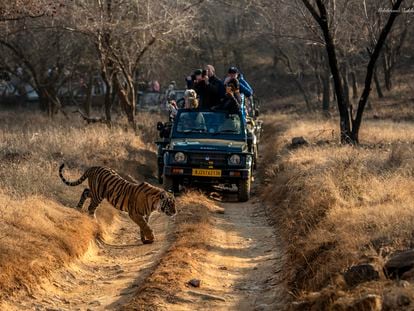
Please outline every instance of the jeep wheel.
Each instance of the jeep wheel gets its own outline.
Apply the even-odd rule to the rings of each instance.
[[[163,169],[162,167],[158,167],[158,182],[159,184],[163,184]]]
[[[174,193],[178,193],[179,191],[179,185],[178,181],[169,176],[164,176],[163,179],[163,188],[168,191],[173,191]]]
[[[250,197],[251,179],[249,178],[245,180],[241,180],[238,184],[238,199],[240,202],[244,202],[248,201]]]
[[[253,148],[253,170],[256,170],[257,168],[258,151],[258,147],[256,144]]]

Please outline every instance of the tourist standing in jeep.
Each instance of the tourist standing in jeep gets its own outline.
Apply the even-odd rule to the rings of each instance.
[[[207,78],[206,83],[205,101],[201,108],[205,108],[208,109],[212,107],[217,105],[225,96],[225,90],[223,82],[216,76],[215,72],[215,68],[211,65],[206,65],[205,70]]]

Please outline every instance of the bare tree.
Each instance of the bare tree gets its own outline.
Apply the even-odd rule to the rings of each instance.
[[[64,84],[79,61],[82,48],[79,41],[74,39],[72,35],[60,30],[55,27],[51,27],[50,22],[58,23],[59,19],[55,16],[37,16],[36,18],[19,16],[14,19],[9,19],[10,15],[8,15],[8,19],[0,23],[0,27],[5,30],[0,37],[0,67],[14,78],[15,86],[19,91],[20,96],[24,96],[26,92],[26,85],[31,85],[38,95],[41,107],[48,111],[49,116],[53,116],[59,109],[61,105],[58,95],[58,89]]]
[[[73,30],[84,34],[93,41],[97,51],[100,64],[101,75],[106,85],[105,109],[106,119],[111,123],[111,108],[114,96],[116,95],[131,124],[135,129],[135,115],[136,95],[135,78],[144,56],[157,44],[161,44],[179,36],[192,29],[188,26],[194,15],[192,8],[186,1],[169,1],[165,0],[156,2],[147,0],[121,2],[109,0],[97,0],[93,2],[78,1],[71,7],[73,20]]]
[[[400,21],[402,21],[394,31],[390,33],[390,38],[386,41],[382,55],[382,61],[384,77],[385,85],[387,90],[390,91],[393,86],[392,79],[394,70],[397,63],[401,55],[402,48],[405,43],[407,38],[408,30],[410,24],[410,20],[408,14],[404,14]]]
[[[268,0],[261,0],[256,3],[258,13],[261,18],[258,22],[260,26],[255,30],[259,35],[259,39],[254,43],[259,46],[264,42],[268,45],[270,54],[272,52],[274,70],[277,71],[279,64],[283,64],[284,70],[293,78],[292,81],[302,96],[308,111],[313,110],[312,97],[307,86],[306,76],[313,72],[316,78],[317,93],[318,97],[322,92],[322,76],[320,72],[319,62],[314,58],[317,58],[318,48],[322,46],[320,42],[312,37],[310,33],[309,28],[303,27],[304,23],[299,16],[292,12],[298,10],[294,3],[282,2],[275,2]]]
[[[363,113],[370,93],[372,80],[376,62],[379,57],[380,52],[384,44],[396,18],[399,14],[400,7],[403,0],[396,0],[392,6],[392,11],[389,15],[388,21],[381,31],[374,49],[370,51],[370,58],[367,69],[364,89],[359,101],[355,117],[353,116],[352,105],[347,105],[345,98],[337,54],[337,47],[332,30],[332,15],[328,14],[326,2],[319,0],[315,0],[313,4],[308,0],[302,0],[303,4],[308,10],[320,28],[324,39],[330,67],[334,82],[337,101],[340,118],[341,142],[355,143],[359,143],[359,131],[362,120]]]

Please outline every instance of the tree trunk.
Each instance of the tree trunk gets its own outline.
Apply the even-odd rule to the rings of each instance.
[[[315,70],[316,86],[315,88],[316,96],[319,103],[323,97],[323,83],[322,79],[320,72]]]
[[[37,91],[39,98],[39,103],[40,109],[44,112],[48,112],[48,99],[44,92],[43,88],[39,88],[35,91]]]
[[[384,72],[384,77],[386,89],[389,91],[391,90],[393,86],[392,82],[391,73],[391,69],[388,69],[388,70]]]
[[[382,91],[380,82],[378,76],[377,71],[375,68],[374,75],[374,81],[378,97],[381,98],[385,97],[384,96]]]
[[[88,118],[90,117],[91,109],[92,92],[93,88],[93,74],[91,73],[90,72],[88,82],[85,92],[86,90],[86,98],[84,104],[84,108],[86,115]]]
[[[324,74],[322,80],[323,92],[322,103],[322,107],[324,114],[329,115],[330,105],[330,73],[328,68],[327,67],[324,71]]]
[[[120,105],[118,98],[118,86],[115,80],[115,78],[114,76],[112,83],[112,87],[111,102],[111,106],[114,112],[118,114],[121,114],[122,108]]]
[[[384,68],[384,80],[386,88],[390,92],[393,86],[392,81],[391,75],[392,76],[391,72],[391,68]]]
[[[348,64],[349,63],[345,62],[343,68],[342,74],[343,86],[344,102],[347,108],[349,108],[350,104],[350,100],[349,81],[349,69]]]
[[[352,87],[352,97],[353,99],[357,99],[358,97],[358,86],[356,74],[354,70],[352,70],[350,74],[351,75]]]
[[[334,81],[332,79],[332,83],[330,83],[329,88],[330,86],[330,90],[332,91],[332,97],[334,102],[336,102],[337,99],[336,96]]]
[[[112,101],[111,99],[113,91],[113,85],[111,80],[110,82],[110,75],[108,74],[106,66],[104,62],[102,60],[101,65],[101,76],[105,85],[105,87],[104,106],[105,116],[107,123],[107,124],[110,128],[112,124]]]
[[[136,126],[135,117],[136,113],[135,108],[135,91],[133,83],[131,77],[125,77],[127,81],[123,86],[118,77],[115,77],[114,81],[115,83],[115,87],[117,90],[117,94],[122,108],[126,114],[129,122],[133,129],[136,130]]]
[[[43,87],[43,92],[44,94],[47,99],[48,115],[52,119],[56,113],[57,114],[59,110],[61,110],[62,105],[61,104],[59,99],[53,86]]]
[[[54,105],[53,100],[50,93],[49,92],[48,88],[46,86],[42,86],[40,87],[39,88],[39,99],[40,105],[42,110],[46,112],[49,118],[53,118],[54,110]]]
[[[324,14],[325,18],[322,19],[321,25],[325,40],[329,63],[334,82],[336,99],[340,118],[341,143],[347,143],[351,142],[350,139],[351,130],[350,117],[348,109],[343,92],[343,88],[339,71],[335,44],[331,36],[328,23],[327,24],[326,14]]]
[[[391,57],[390,53],[392,53],[386,49],[385,50],[382,56],[382,61],[384,78],[385,86],[388,91],[391,91],[392,87],[391,74]]]
[[[102,76],[105,84],[106,86],[106,91],[104,99],[104,104],[105,116],[108,126],[111,126],[112,122],[112,99],[111,101],[112,93],[112,86],[111,84],[106,77]]]
[[[311,103],[307,94],[301,82],[301,81],[300,77],[295,77],[295,84],[296,84],[304,99],[306,106],[306,107],[309,112],[312,111]]]

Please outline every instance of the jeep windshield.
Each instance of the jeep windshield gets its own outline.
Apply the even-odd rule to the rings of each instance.
[[[173,134],[174,137],[186,137],[188,136],[200,138],[220,138],[224,135],[224,139],[243,139],[245,134],[244,126],[239,114],[229,114],[228,112],[216,111],[183,110],[181,110],[178,114],[175,121],[175,130]]]

